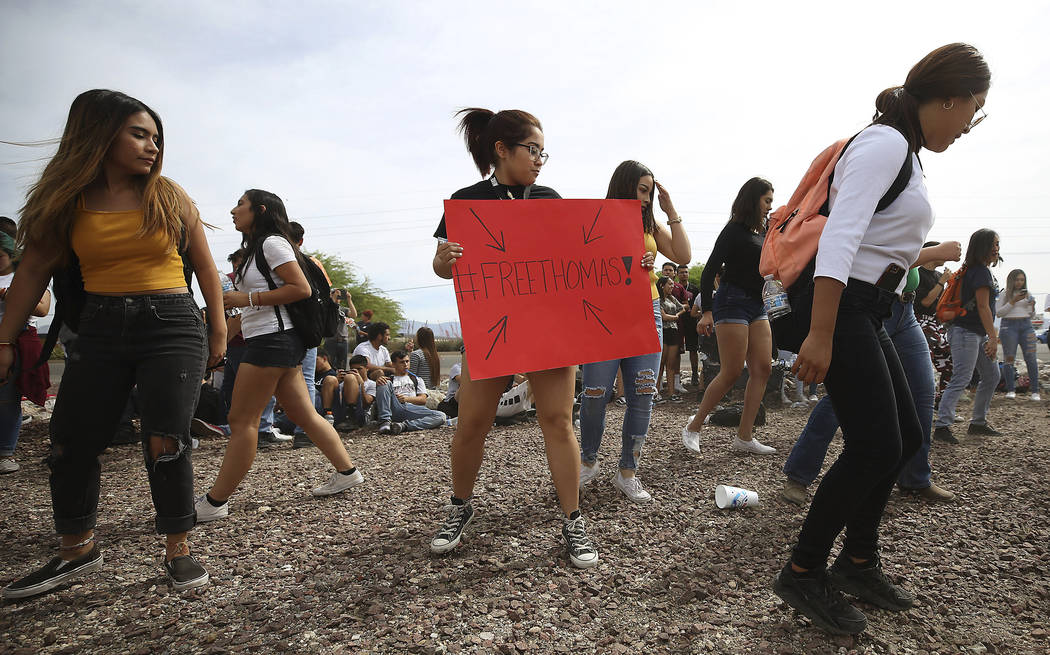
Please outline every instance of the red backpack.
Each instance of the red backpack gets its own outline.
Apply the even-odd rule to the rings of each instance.
[[[968,309],[972,309],[972,303],[968,303],[964,306],[962,302],[962,294],[963,278],[967,269],[965,264],[955,271],[951,276],[937,303],[936,312],[936,319],[942,323],[948,323],[967,314]]]
[[[858,135],[837,141],[820,153],[812,163],[787,204],[780,207],[770,215],[761,255],[759,270],[763,276],[772,274],[788,290],[801,278],[811,284],[819,240],[829,214],[829,196],[836,166],[842,154]],[[906,187],[912,175],[912,160],[909,152],[896,178],[876,207],[876,212],[882,211],[894,201]]]

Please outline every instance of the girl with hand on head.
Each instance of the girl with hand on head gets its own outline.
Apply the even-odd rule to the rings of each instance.
[[[198,212],[181,187],[160,175],[165,145],[160,117],[143,103],[118,91],[94,90],[80,94],[73,102],[58,150],[28,194],[17,236],[26,250],[5,299],[6,311],[0,326],[0,376],[8,378],[13,360],[11,344],[39,300],[52,274],[78,264],[85,292],[78,328],[78,356],[67,362],[50,424],[51,453],[48,459],[55,526],[61,537],[60,556],[2,590],[5,598],[23,598],[46,592],[74,577],[101,568],[101,550],[94,542],[101,469],[99,457],[111,441],[131,388],[137,385],[145,461],[156,514],[156,532],[166,535],[165,570],[175,591],[206,585],[210,576],[190,553],[187,536],[195,521],[190,426],[206,365],[216,366],[225,353],[226,335],[219,280]],[[207,328],[188,289],[181,252],[192,265],[208,308]]]
[[[922,429],[903,366],[882,323],[905,284],[907,270],[916,260],[934,220],[917,154],[920,148],[941,153],[980,122],[990,83],[990,69],[974,47],[957,43],[935,49],[912,68],[904,85],[884,90],[877,98],[873,123],[858,134],[838,159],[828,198],[830,211],[819,241],[814,277],[811,324],[793,369],[804,382],[824,382],[843,432],[844,450],[824,476],[815,494],[792,555],[773,583],[775,593],[822,629],[834,633],[860,633],[867,625],[866,617],[842,596],[845,591],[883,609],[902,611],[912,607],[915,596],[893,584],[882,571],[879,549],[879,523],[894,483],[922,442]],[[912,163],[911,176],[901,193],[887,207],[879,209],[880,200],[893,184],[908,157]],[[841,552],[828,572],[824,569],[836,538],[844,528],[846,533]]]
[[[655,370],[660,361],[660,350],[646,354],[583,365],[583,392],[580,411],[581,443],[580,488],[597,476],[599,470],[597,457],[605,427],[606,407],[613,392],[617,371],[622,372],[626,406],[622,429],[622,443],[618,474],[613,477],[613,484],[631,500],[638,503],[651,501],[651,496],[642,486],[636,475],[637,466],[650,423],[652,404],[657,392]],[[637,199],[641,201],[641,227],[645,251],[640,258],[642,267],[649,269],[654,327],[659,338],[661,333],[663,313],[659,304],[665,294],[657,289],[656,282],[668,283],[667,278],[657,278],[654,269],[655,256],[658,251],[677,262],[688,262],[691,257],[690,243],[667,190],[656,181],[651,171],[636,161],[625,161],[616,168],[610,181],[606,199]],[[660,205],[669,220],[667,229],[656,223],[653,208],[654,195],[658,192]]]
[[[773,202],[773,186],[767,181],[756,176],[742,186],[733,204],[729,221],[723,229],[703,270],[700,287],[702,317],[697,326],[698,334],[707,336],[716,330],[720,364],[719,373],[706,388],[699,409],[682,431],[682,443],[689,450],[699,454],[700,431],[707,417],[740,377],[746,361],[749,374],[737,436],[731,447],[738,451],[760,454],[773,454],[777,449],[760,443],[752,434],[754,423],[771,371],[772,337],[762,298],[763,279],[758,269],[767,218]],[[717,292],[712,293],[715,273],[725,267]]]
[[[240,197],[231,212],[235,228],[243,234],[244,257],[235,272],[234,282],[237,290],[224,292],[223,302],[226,309],[240,308],[241,312],[231,319],[241,331],[245,340],[245,349],[234,385],[228,417],[231,433],[220,471],[210,490],[195,501],[198,521],[212,521],[229,516],[228,500],[250,469],[257,451],[260,418],[271,397],[275,397],[291,421],[300,426],[336,469],[327,483],[312,490],[314,496],[334,495],[362,483],[364,478],[354,465],[336,430],[316,410],[310,398],[301,366],[307,348],[294,327],[285,305],[311,296],[311,287],[299,263],[303,256],[295,244],[284,203],[277,195],[266,191],[251,188]],[[275,287],[271,289],[264,270],[268,273]]]
[[[996,315],[1002,319],[999,332],[1004,355],[1004,374],[1006,378],[1006,398],[1015,398],[1016,370],[1014,364],[1017,348],[1020,344],[1023,357],[1026,363],[1030,384],[1031,400],[1036,401],[1041,400],[1039,392],[1038,362],[1036,357],[1037,341],[1032,322],[1035,312],[1036,302],[1035,297],[1028,292],[1026,276],[1023,270],[1015,269],[1010,272],[1007,278],[1005,290],[1000,293],[996,305]]]
[[[496,113],[483,109],[462,109],[459,126],[477,168],[486,179],[452,194],[452,199],[515,200],[560,199],[553,189],[534,184],[547,158],[541,123],[532,114],[518,110],[504,110]],[[548,463],[564,516],[562,530],[571,563],[580,568],[592,567],[598,563],[598,553],[586,535],[585,522],[580,513],[578,488],[580,461],[572,421],[575,366],[526,373],[545,442]],[[473,380],[464,357],[457,397],[459,405],[458,422],[451,446],[452,494],[449,510],[430,546],[432,553],[447,553],[459,544],[463,531],[475,516],[471,500],[475,483],[482,461],[485,440],[495,418],[499,400],[511,376]],[[463,254],[463,245],[448,240],[443,217],[434,235],[439,241],[432,266],[436,274],[445,279],[452,279],[452,267]]]

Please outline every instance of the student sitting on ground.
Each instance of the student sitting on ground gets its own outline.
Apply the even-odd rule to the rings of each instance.
[[[425,408],[427,398],[426,387],[421,379],[408,371],[408,354],[402,350],[397,350],[390,356],[394,369],[394,374],[387,384],[377,385],[375,392],[375,401],[381,434],[398,434],[404,431],[418,430],[441,427],[447,424],[447,416],[442,412]]]

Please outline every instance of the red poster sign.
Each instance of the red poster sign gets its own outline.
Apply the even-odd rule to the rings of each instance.
[[[464,246],[464,254],[453,267],[453,280],[471,377],[479,379],[573,365],[659,351],[661,346],[655,330],[648,270],[638,264],[644,252],[638,200],[545,200],[528,201],[446,200],[444,204],[448,238]]]

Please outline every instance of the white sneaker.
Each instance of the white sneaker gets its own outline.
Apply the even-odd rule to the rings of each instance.
[[[809,402],[818,402],[819,400],[818,396],[815,394],[813,394],[808,397]]]
[[[736,437],[732,444],[732,449],[738,451],[759,454],[771,454],[777,452],[776,448],[764,445],[754,438],[748,441],[743,441]]]
[[[1010,399],[1012,399],[1016,398],[1016,394],[1014,391],[1010,391],[1005,394],[1005,398]]]
[[[228,501],[219,507],[215,507],[209,502],[205,494],[198,497],[195,504],[196,516],[196,522],[200,523],[213,521],[227,517],[229,513],[229,505]]]
[[[612,479],[613,485],[621,491],[632,501],[636,503],[644,503],[652,500],[652,496],[643,488],[636,476],[624,478],[619,471]]]
[[[1037,391],[1036,393],[1032,393],[1030,397],[1032,401],[1040,401],[1041,399],[1040,395]]]
[[[681,433],[683,446],[688,450],[698,454],[701,452],[699,445],[700,433],[689,430],[688,428],[689,422],[682,429]],[[689,421],[692,422],[692,416]]]
[[[450,418],[446,420],[446,427],[457,427],[458,423],[458,416],[456,417]]]
[[[581,462],[579,482],[579,488],[581,489],[598,475],[599,471],[599,464],[596,460],[593,465],[589,466]]]
[[[271,432],[276,440],[281,442],[285,442],[292,441],[294,437],[291,435],[285,434],[279,431],[276,427],[272,427]]]
[[[961,423],[967,420],[962,415],[957,415],[953,417],[953,422],[956,423]]]
[[[20,469],[20,465],[11,457],[0,458],[0,474],[7,474],[15,472]]]
[[[679,394],[683,394],[687,393],[687,391],[681,383],[677,383],[675,386],[675,391]]]
[[[311,493],[315,496],[327,496],[337,494],[359,484],[364,482],[363,476],[359,470],[355,470],[353,474],[347,475],[335,471],[329,481],[325,484],[312,490]]]

